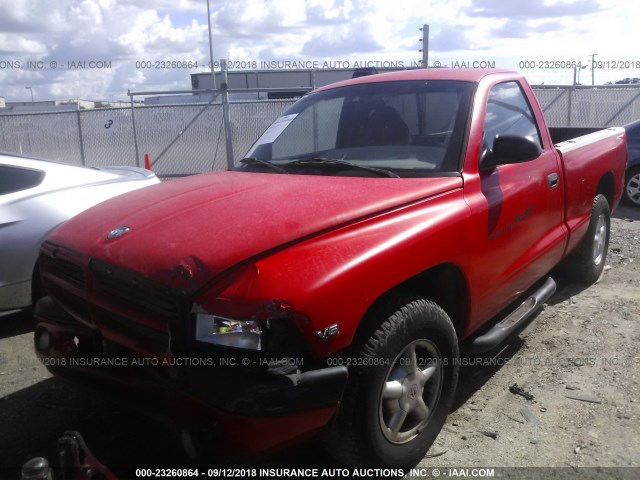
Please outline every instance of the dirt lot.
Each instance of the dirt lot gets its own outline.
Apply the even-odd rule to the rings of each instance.
[[[426,469],[454,467],[637,467],[632,469],[597,471],[597,478],[640,478],[640,321],[640,211],[621,206],[612,220],[612,234],[606,272],[602,280],[589,288],[563,283],[549,303],[507,347],[496,357],[465,358],[455,407],[438,439],[420,466]],[[116,471],[144,467],[187,467],[189,463],[180,450],[180,444],[170,423],[115,404],[95,393],[69,385],[53,378],[34,358],[28,318],[0,318],[0,478],[19,478],[19,467],[27,458],[43,454],[52,455],[55,439],[66,429],[80,430],[98,457]],[[291,466],[327,457],[316,444],[312,443],[264,460],[267,465]],[[514,382],[535,398],[530,400],[509,391]],[[207,465],[214,467],[225,459],[209,459]],[[523,478],[517,471],[502,478]],[[242,466],[242,460],[233,460],[235,466]]]

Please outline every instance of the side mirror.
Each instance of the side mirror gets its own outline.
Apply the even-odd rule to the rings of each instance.
[[[542,151],[539,145],[530,138],[516,135],[503,134],[505,135],[496,135],[494,141],[492,150],[485,152],[481,159],[480,166],[480,170],[490,170],[501,164],[505,164],[520,163],[532,160],[540,156]]]

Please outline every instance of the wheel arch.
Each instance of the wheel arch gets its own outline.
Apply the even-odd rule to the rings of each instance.
[[[456,331],[459,340],[461,339],[468,319],[469,305],[469,292],[467,279],[460,267],[452,263],[443,263],[427,269],[394,286],[379,296],[368,308],[356,332],[353,344],[358,345],[364,338],[368,338],[377,325],[382,315],[389,316],[398,308],[399,300],[409,300],[418,297],[430,300],[442,308],[450,318]]]
[[[614,176],[612,172],[608,171],[601,177],[598,183],[594,197],[598,195],[598,194],[602,194],[607,200],[611,209],[613,209],[614,203],[614,197],[615,187]]]

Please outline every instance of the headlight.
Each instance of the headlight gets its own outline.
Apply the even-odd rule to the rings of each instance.
[[[262,350],[263,322],[254,320],[238,320],[219,316],[206,313],[199,309],[195,310],[196,320],[196,326],[195,333],[197,341],[224,346],[256,350]]]

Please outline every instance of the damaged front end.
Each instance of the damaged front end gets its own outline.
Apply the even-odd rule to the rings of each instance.
[[[48,295],[37,303],[35,313],[38,322],[35,333],[35,349],[42,362],[54,373],[116,393],[146,408],[155,407],[169,413],[182,428],[185,447],[194,444],[204,426],[214,434],[222,449],[241,449],[248,453],[263,453],[318,433],[330,422],[340,401],[347,379],[347,369],[343,366],[329,366],[315,358],[309,342],[304,320],[287,301],[270,298],[257,280],[257,266],[244,267],[209,286],[199,295],[158,283],[149,278],[99,260],[88,258],[46,242],[42,247],[40,261],[43,284]]]

